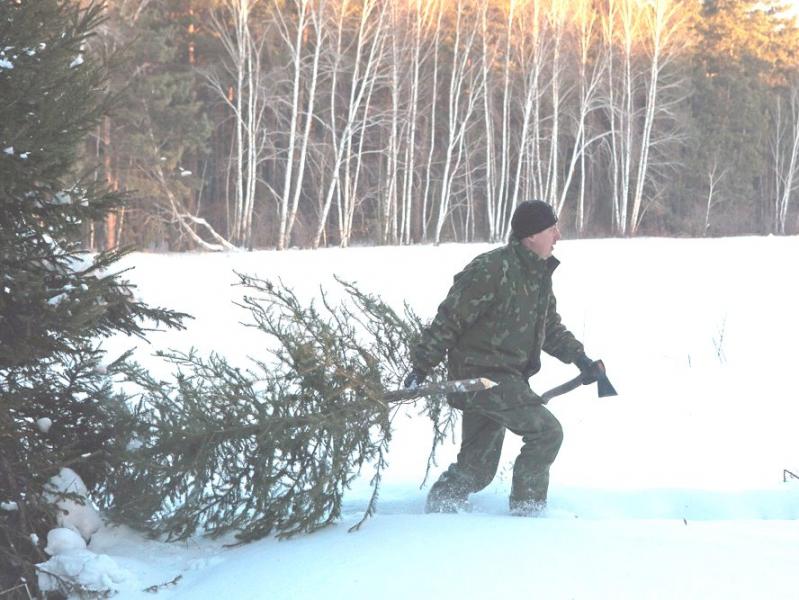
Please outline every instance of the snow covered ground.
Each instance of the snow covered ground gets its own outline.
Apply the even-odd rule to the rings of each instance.
[[[555,251],[563,263],[554,278],[560,314],[593,358],[602,358],[620,396],[597,400],[593,385],[552,401],[550,408],[563,423],[566,439],[552,471],[548,514],[535,520],[506,514],[512,462],[521,444],[513,435],[506,440],[499,474],[490,487],[472,498],[472,514],[427,515],[422,511],[427,488],[420,489],[431,439],[427,420],[411,413],[397,423],[377,515],[354,534],[346,530],[360,519],[371,491],[367,472],[346,495],[346,512],[339,526],[288,541],[269,539],[232,549],[200,537],[178,545],[146,540],[126,529],[105,527],[92,538],[89,550],[109,556],[126,574],[118,599],[153,598],[144,588],[158,585],[158,597],[168,599],[447,598],[799,598],[799,481],[783,482],[784,468],[799,474],[799,394],[797,388],[799,321],[796,268],[799,263],[799,238],[750,237],[709,240],[642,239],[561,241]],[[242,295],[232,270],[286,281],[303,297],[311,297],[321,286],[336,291],[333,274],[358,283],[363,290],[378,293],[398,308],[406,299],[422,317],[431,318],[456,272],[487,245],[444,245],[397,248],[175,255],[137,254],[126,259],[142,299],[194,314],[187,332],[155,333],[149,346],[123,338],[108,343],[111,354],[138,344],[138,356],[155,369],[164,368],[147,356],[157,348],[214,350],[237,362],[263,354],[264,340],[255,330],[242,327],[249,314],[232,303]],[[574,368],[549,359],[531,385],[540,393],[577,374]],[[443,448],[434,478],[457,454],[457,439]]]

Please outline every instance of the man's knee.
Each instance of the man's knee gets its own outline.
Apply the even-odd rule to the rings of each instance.
[[[561,424],[556,418],[552,417],[552,422],[548,431],[548,436],[551,441],[551,444],[558,449],[559,449],[562,443],[564,435],[563,429]]]
[[[564,434],[562,426],[558,420],[549,412],[542,408],[543,412],[528,429],[528,430],[522,433],[523,442],[538,454],[556,456],[562,444]]]

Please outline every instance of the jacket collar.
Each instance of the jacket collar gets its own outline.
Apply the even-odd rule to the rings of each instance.
[[[519,259],[524,269],[533,272],[545,272],[551,275],[561,262],[553,256],[546,259],[539,258],[534,252],[529,250],[522,245],[521,241],[512,236],[508,244]]]

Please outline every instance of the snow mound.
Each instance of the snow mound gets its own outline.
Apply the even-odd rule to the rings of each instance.
[[[86,550],[86,543],[80,535],[71,529],[63,528],[57,528],[48,532],[47,539],[47,545],[44,551],[51,556],[55,556],[78,550]]]
[[[68,468],[62,468],[58,474],[49,480],[46,489],[48,500],[55,503],[60,510],[57,517],[57,523],[59,527],[70,529],[79,534],[88,543],[93,535],[102,527],[103,523],[98,511],[93,507],[88,496],[88,491],[82,479],[72,470]],[[65,494],[74,494],[81,498],[82,504],[73,499],[64,497]]]
[[[78,592],[106,592],[117,591],[120,585],[130,577],[130,573],[117,565],[109,556],[96,554],[86,549],[86,545],[82,537],[72,530],[64,528],[58,528],[48,532],[48,543],[45,551],[53,557],[46,562],[37,564],[38,584],[43,592],[58,591],[67,593]]]

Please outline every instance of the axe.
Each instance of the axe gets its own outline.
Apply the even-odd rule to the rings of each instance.
[[[390,391],[383,394],[382,398],[383,402],[394,402],[412,399],[423,396],[437,394],[446,394],[456,392],[468,392],[489,389],[498,383],[486,378],[473,378],[475,379],[454,380],[418,386],[413,388]],[[582,374],[544,393],[541,397],[543,405],[555,397],[573,390],[583,384],[583,375]],[[618,394],[604,372],[604,364],[600,361],[596,361],[601,371],[597,378],[598,397],[614,396]]]
[[[583,384],[583,373],[570,380],[553,388],[541,395],[542,404],[547,404],[549,400],[573,390]],[[609,380],[605,372],[603,361],[599,360],[594,363],[600,372],[596,378],[598,397],[603,397],[616,396],[617,392]]]

